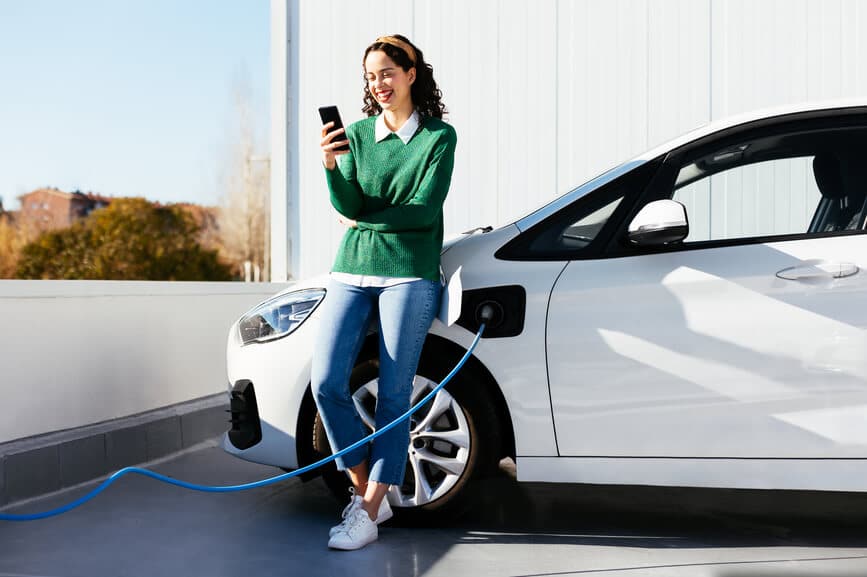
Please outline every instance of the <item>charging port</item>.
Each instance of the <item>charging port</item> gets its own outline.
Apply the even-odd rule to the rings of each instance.
[[[517,336],[522,332],[524,322],[526,302],[526,291],[521,285],[509,285],[463,291],[461,314],[456,323],[472,332],[477,332],[483,321],[487,327],[482,338],[500,338]]]

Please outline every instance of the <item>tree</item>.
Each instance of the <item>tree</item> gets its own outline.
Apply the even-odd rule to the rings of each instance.
[[[231,271],[218,259],[216,251],[204,249],[197,241],[198,228],[193,219],[182,207],[172,205],[164,206],[139,198],[120,198],[113,201],[109,206],[96,210],[87,218],[67,228],[44,233],[23,248],[17,268],[17,278],[59,279],[156,280],[209,280],[214,281],[231,280]]]
[[[17,265],[18,254],[19,250],[17,246],[17,231],[7,218],[0,218],[0,278],[10,278],[14,272]]]
[[[8,213],[0,212],[0,279],[15,278],[15,273],[22,248],[37,236],[38,232],[32,225],[18,221]]]
[[[225,180],[225,191],[222,196],[219,226],[223,257],[232,264],[238,275],[247,280],[268,280],[270,276],[270,219],[270,160],[268,156],[257,153],[255,128],[251,112],[250,99],[245,88],[236,88],[236,103],[238,114],[237,139],[229,155]]]

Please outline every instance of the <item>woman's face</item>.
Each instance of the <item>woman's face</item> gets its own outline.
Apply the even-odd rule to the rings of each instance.
[[[411,86],[415,79],[415,68],[405,71],[390,58],[384,51],[371,51],[365,59],[365,73],[368,84],[368,89],[383,110],[398,110],[409,104],[411,107]]]

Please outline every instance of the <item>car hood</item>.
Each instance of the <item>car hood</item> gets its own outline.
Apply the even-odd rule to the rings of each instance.
[[[496,247],[519,231],[511,225],[492,231],[488,228],[482,227],[451,236],[444,240],[441,252],[441,256],[449,253],[448,258],[443,258],[442,262],[445,278],[449,279],[455,268],[463,262],[479,256],[480,251],[491,256]],[[319,288],[327,288],[330,279],[329,272],[292,282],[274,296],[285,294],[306,289]],[[494,241],[493,246],[487,246],[489,241]]]
[[[484,231],[482,228],[477,228],[466,232],[450,236],[443,241],[441,252],[441,255],[443,255],[456,245],[471,237],[478,232]]]

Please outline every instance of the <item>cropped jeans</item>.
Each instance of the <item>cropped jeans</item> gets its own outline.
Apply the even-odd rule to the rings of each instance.
[[[350,391],[350,376],[371,322],[377,320],[379,331],[379,374],[375,422],[377,430],[390,423],[409,409],[413,382],[425,338],[439,307],[441,287],[439,282],[422,279],[414,280],[388,287],[358,287],[332,280],[328,286],[311,368],[312,391],[333,452],[337,452],[369,434],[354,406]],[[402,485],[409,441],[410,425],[408,420],[367,444],[335,460],[339,470],[345,470],[369,459],[369,480],[385,484]]]

